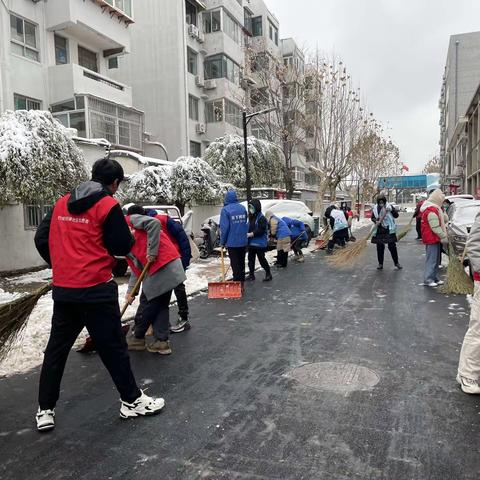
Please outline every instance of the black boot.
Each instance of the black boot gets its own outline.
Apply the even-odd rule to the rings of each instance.
[[[400,265],[402,264],[397,263],[396,262],[395,267],[400,270],[404,268]]]
[[[377,270],[383,270],[383,264],[379,264],[377,268]]]
[[[267,282],[272,280],[273,278],[270,272],[269,273],[268,272],[263,280],[263,282]]]
[[[251,273],[246,277],[246,281],[254,281],[255,279],[255,275],[252,273]]]

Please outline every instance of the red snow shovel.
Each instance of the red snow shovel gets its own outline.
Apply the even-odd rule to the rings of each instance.
[[[139,291],[141,284],[147,273],[152,263],[148,261],[137,280],[131,292],[131,296],[135,298]],[[85,341],[84,345],[77,350],[78,353],[88,353],[92,352],[96,350],[95,345],[91,337],[89,335]],[[130,303],[126,302],[123,306],[120,314],[120,318],[122,318]],[[127,324],[123,324],[122,328],[122,332],[126,335],[131,327]]]
[[[221,250],[221,260],[222,278],[222,282],[209,282],[208,287],[208,298],[213,299],[238,298],[242,298],[242,286],[241,282],[237,281],[225,281],[225,275],[224,252],[222,247]]]

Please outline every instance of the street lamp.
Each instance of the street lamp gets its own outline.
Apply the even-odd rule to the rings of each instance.
[[[246,185],[247,203],[252,199],[251,190],[251,181],[249,169],[248,149],[247,142],[247,128],[248,124],[253,117],[263,114],[266,114],[277,110],[276,106],[271,108],[248,114],[245,109],[242,114],[243,120],[244,149],[244,158],[246,178]]]

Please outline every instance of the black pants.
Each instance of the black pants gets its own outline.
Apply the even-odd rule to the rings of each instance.
[[[81,330],[86,327],[94,343],[101,359],[113,379],[122,400],[131,403],[137,399],[141,393],[137,386],[131,367],[125,336],[121,329],[120,312],[117,301],[105,303],[66,303],[54,301],[52,326],[49,340],[46,349],[40,377],[39,394],[39,405],[41,409],[53,409],[59,397],[60,387],[65,365],[70,351]]]
[[[171,290],[163,294],[148,301],[143,292],[140,297],[140,304],[135,317],[134,336],[140,339],[144,338],[149,327],[152,326],[155,339],[162,341],[168,340],[170,324],[169,319],[169,306],[172,294],[172,290]]]
[[[417,216],[416,219],[416,227],[417,237],[420,238],[422,237],[421,232],[421,216]]]
[[[288,263],[288,252],[280,251],[277,250],[277,264],[281,267],[287,267]]]
[[[344,228],[346,229],[339,230],[333,233],[332,237],[331,238],[328,243],[328,250],[331,251],[334,249],[335,244],[337,244],[342,247],[346,245],[346,240],[348,237],[348,228]]]
[[[377,256],[379,265],[383,265],[384,261],[385,248],[385,244],[383,243],[377,243]],[[398,263],[398,255],[397,248],[395,243],[388,243],[388,248],[391,254],[392,258],[392,259],[395,265]]]
[[[249,271],[250,275],[254,275],[255,271],[255,265],[256,259],[257,257],[261,266],[265,271],[266,275],[270,275],[271,272],[269,264],[265,257],[266,249],[257,247],[249,247],[248,252],[248,261]]]
[[[233,280],[243,282],[245,281],[245,265],[246,247],[228,247],[228,253],[233,274]]]
[[[189,313],[188,302],[185,285],[184,283],[179,284],[174,290],[175,295],[177,300],[178,312],[179,316],[184,320],[188,320]]]

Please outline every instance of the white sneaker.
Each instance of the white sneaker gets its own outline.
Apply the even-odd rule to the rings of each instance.
[[[432,287],[437,287],[439,284],[436,282],[431,282],[429,283],[424,283],[425,286]]]
[[[459,384],[460,385],[463,392],[469,394],[480,394],[480,386],[477,380],[470,379],[459,374],[458,373],[456,379]]]
[[[443,280],[439,280],[436,282],[438,286],[440,286],[444,284],[444,281]]]
[[[165,402],[163,398],[155,398],[147,396],[142,390],[140,395],[132,404],[122,401],[121,402],[120,417],[124,419],[140,416],[149,416],[154,415],[158,413],[163,409]]]
[[[39,406],[36,416],[37,428],[38,431],[43,432],[51,430],[55,428],[55,414],[54,409],[50,410],[49,409],[45,410],[41,410]]]

